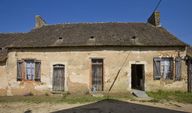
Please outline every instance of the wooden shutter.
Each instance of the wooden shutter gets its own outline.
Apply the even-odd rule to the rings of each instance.
[[[168,78],[172,80],[173,78],[173,73],[174,67],[173,62],[173,58],[169,58],[170,62],[170,72],[168,76],[170,77]]]
[[[155,57],[153,60],[153,72],[154,80],[160,80],[161,77],[160,64],[161,59],[159,57]]]
[[[17,81],[22,81],[23,69],[23,61],[22,60],[18,60],[17,63]]]
[[[187,71],[188,69],[188,92],[192,92],[192,59],[190,59],[187,61],[188,67]]]
[[[35,62],[35,81],[40,81],[41,79],[41,62],[37,60]]]
[[[176,57],[175,60],[175,80],[180,80],[181,78],[181,58],[180,57]]]

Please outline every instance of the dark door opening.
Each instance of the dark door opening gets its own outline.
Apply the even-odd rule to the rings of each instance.
[[[144,81],[145,83],[144,79],[145,81],[144,76],[144,64],[132,64],[131,67],[131,88],[133,89],[144,90]]]
[[[103,91],[103,59],[92,59],[92,85],[91,83],[92,87],[92,91]]]
[[[65,66],[61,64],[57,64],[53,66],[53,91],[64,91],[64,83],[65,79],[64,74],[65,70]]]
[[[192,92],[192,58],[190,58],[187,62],[188,70],[187,68],[188,74],[188,92]]]

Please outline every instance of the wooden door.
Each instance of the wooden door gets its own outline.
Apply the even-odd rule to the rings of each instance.
[[[92,90],[95,91],[103,91],[103,59],[92,59]]]
[[[53,91],[64,91],[64,86],[65,82],[64,84],[65,78],[64,74],[65,70],[65,66],[61,64],[56,64],[58,65],[54,65],[53,68]]]

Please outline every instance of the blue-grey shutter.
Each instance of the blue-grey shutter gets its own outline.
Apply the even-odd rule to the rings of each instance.
[[[171,79],[173,79],[173,75],[174,67],[173,58],[168,59],[170,60],[170,68],[169,79],[173,80]]]
[[[188,92],[192,92],[192,59],[190,59],[187,61],[188,65]]]
[[[161,77],[160,64],[161,59],[158,57],[154,57],[153,62],[153,72],[154,80],[160,80]]]
[[[40,81],[41,79],[41,62],[37,60],[35,62],[35,81]]]
[[[175,60],[175,80],[180,80],[181,78],[181,58],[180,57],[176,57]]]
[[[17,81],[22,81],[23,67],[23,61],[19,60],[17,62]]]

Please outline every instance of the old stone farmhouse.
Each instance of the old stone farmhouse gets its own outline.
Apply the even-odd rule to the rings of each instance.
[[[64,24],[48,25],[38,16],[36,16],[36,27],[29,32],[23,33],[0,33],[0,95],[25,95],[32,92],[34,94],[41,94],[59,92],[66,92],[82,94],[95,92],[104,93],[125,93],[135,89],[147,91],[167,90],[192,91],[192,51],[190,47],[170,33],[164,28],[160,26],[160,16],[159,12],[154,12],[148,20],[148,22],[140,23],[84,23]]]

